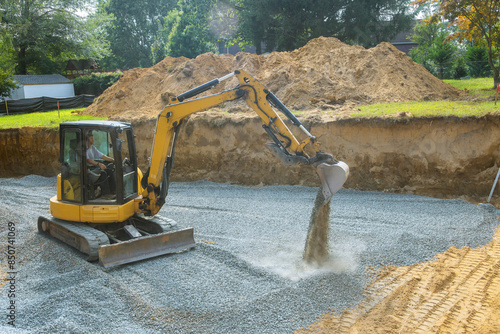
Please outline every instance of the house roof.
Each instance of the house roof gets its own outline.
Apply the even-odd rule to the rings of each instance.
[[[63,76],[58,74],[52,74],[50,75],[14,75],[15,80],[24,85],[50,84],[72,83],[71,81]]]
[[[89,59],[72,59],[68,60],[67,65],[65,69],[66,71],[75,70],[97,69],[99,69],[99,65],[98,64],[95,60]]]
[[[411,26],[409,31],[404,31],[397,34],[391,42],[391,43],[395,45],[402,44],[408,44],[415,45],[416,47],[417,44],[411,41],[411,38],[414,33],[414,26],[420,22],[420,20],[414,20]]]

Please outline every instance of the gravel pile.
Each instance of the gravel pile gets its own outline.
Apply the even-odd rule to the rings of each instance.
[[[322,269],[309,266],[301,261],[310,216],[317,188],[292,186],[246,187],[201,182],[172,184],[167,202],[159,215],[177,220],[179,227],[194,226],[197,246],[194,250],[105,270],[95,263],[87,263],[82,255],[62,243],[37,234],[36,222],[38,215],[48,215],[48,199],[56,193],[55,178],[30,176],[20,179],[0,179],[0,235],[2,247],[6,248],[8,221],[16,224],[16,329],[6,324],[8,283],[0,286],[0,308],[3,312],[0,333],[287,333],[312,323],[322,314],[333,310],[338,311],[354,306],[362,300],[362,291],[370,278],[366,268],[387,265],[408,265],[421,261],[427,261],[450,247],[475,247],[489,243],[498,222],[496,209],[486,205],[474,205],[461,200],[443,200],[416,196],[344,190],[334,196],[331,203],[330,230],[330,260]],[[1,277],[7,277],[6,255],[2,254]]]

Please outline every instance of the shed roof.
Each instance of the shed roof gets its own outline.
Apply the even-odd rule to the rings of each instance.
[[[52,74],[50,75],[14,75],[15,80],[24,85],[50,84],[72,83],[71,81],[63,76],[58,74]]]

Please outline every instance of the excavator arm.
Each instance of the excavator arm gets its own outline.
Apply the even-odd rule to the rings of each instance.
[[[309,133],[297,118],[283,105],[279,99],[257,80],[244,71],[239,70],[218,79],[213,80],[186,92],[176,97],[169,97],[169,104],[165,106],[158,116],[150,166],[148,170],[143,176],[141,183],[143,190],[142,197],[139,201],[139,210],[146,215],[155,215],[161,208],[165,201],[168,187],[170,171],[173,165],[175,145],[180,125],[185,118],[194,113],[209,109],[228,101],[243,99],[258,114],[261,119],[265,130],[274,141],[265,145],[286,164],[310,164],[315,166],[322,183],[325,201],[329,201],[335,192],[341,188],[348,176],[349,168],[345,163],[337,161],[331,154],[321,152],[319,143],[315,137]],[[230,78],[235,75],[238,80],[238,86],[220,93],[190,100],[186,100],[214,87],[222,81]],[[307,136],[300,142],[293,134],[274,109],[280,111]],[[306,154],[306,146],[311,154]]]

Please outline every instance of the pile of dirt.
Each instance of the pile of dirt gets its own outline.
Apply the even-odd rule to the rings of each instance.
[[[333,109],[348,102],[352,104],[381,103],[402,101],[448,99],[460,97],[461,92],[433,76],[423,67],[416,63],[389,43],[382,43],[371,49],[345,44],[335,38],[320,37],[312,40],[305,46],[291,52],[275,52],[265,55],[242,53],[235,55],[217,55],[209,53],[203,54],[194,59],[168,57],[151,68],[127,70],[118,82],[108,89],[89,107],[83,113],[131,120],[156,116],[167,102],[169,95],[176,96],[194,87],[239,69],[245,70],[258,79],[289,107],[296,110]],[[211,92],[217,92],[236,86],[236,78],[223,82]],[[226,106],[230,111],[241,110],[241,107]]]

